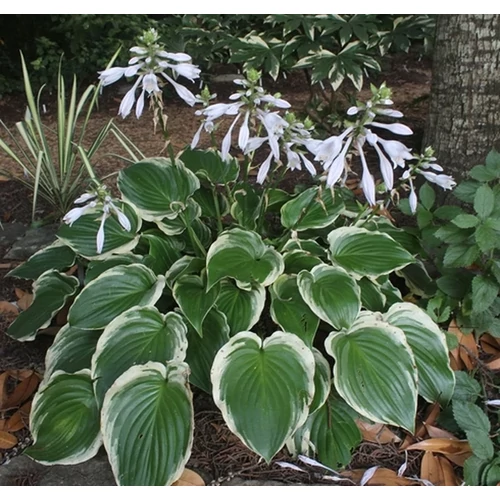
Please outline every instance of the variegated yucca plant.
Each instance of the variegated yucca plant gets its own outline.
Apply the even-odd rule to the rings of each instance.
[[[178,479],[191,454],[194,420],[191,385],[211,394],[230,430],[249,448],[269,462],[286,445],[291,452],[313,455],[330,467],[345,466],[361,438],[356,418],[398,426],[413,433],[418,395],[430,402],[448,403],[455,387],[444,334],[421,308],[404,300],[390,278],[397,272],[409,282],[420,272],[418,241],[376,214],[375,185],[362,151],[365,141],[376,148],[386,187],[392,183],[392,169],[407,159],[408,151],[399,141],[381,141],[366,127],[379,126],[400,134],[408,129],[372,121],[378,110],[390,104],[386,88],[375,89],[371,103],[349,111],[358,116],[342,134],[322,141],[311,139],[307,128],[288,114],[284,119],[273,108],[285,109],[290,105],[280,97],[267,95],[258,84],[258,74],[237,83],[245,89],[232,96],[233,103],[208,105],[199,113],[205,118],[190,148],[166,158],[144,159],[123,169],[118,176],[119,199],[114,199],[101,184],[77,200],[80,205],[67,214],[56,241],[9,274],[34,281],[34,303],[13,322],[7,334],[21,341],[33,340],[61,310],[68,308],[67,324],[61,328],[47,354],[45,378],[34,400],[30,424],[35,443],[25,453],[43,464],[74,464],[92,458],[103,443],[118,485],[169,485]],[[159,82],[151,69],[137,68],[142,57],[152,61],[158,52],[160,72],[169,67],[194,75],[184,55],[155,50],[153,33],[147,48],[135,47],[132,62],[145,91],[155,96]],[[276,187],[280,172],[303,167],[316,173],[305,147],[325,169],[327,188],[318,183],[293,195]],[[333,187],[356,154],[363,167],[362,188],[369,203],[360,206],[349,189]],[[215,120],[225,114],[235,117],[220,151],[194,149],[202,130],[213,132]],[[229,155],[232,129],[240,119],[238,143],[245,156],[239,160]],[[421,157],[406,177],[414,194],[411,174],[427,168],[429,159]],[[121,113],[130,112],[138,83],[122,104]],[[255,161],[254,152],[263,145],[271,152],[264,161]],[[114,81],[125,73],[121,67],[101,75]],[[257,184],[248,180],[254,168],[258,168]],[[77,278],[64,273],[77,263]],[[187,88],[174,88],[188,100]],[[394,160],[391,165],[378,145]],[[288,164],[279,161],[284,150]]]

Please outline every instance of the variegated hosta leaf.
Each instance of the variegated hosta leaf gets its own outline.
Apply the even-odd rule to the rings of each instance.
[[[315,361],[315,373],[314,375],[315,391],[313,400],[310,405],[309,414],[311,415],[324,405],[330,393],[331,383],[331,369],[328,362],[318,349],[313,348],[312,350]]]
[[[285,274],[298,274],[300,271],[305,270],[310,271],[314,267],[323,263],[323,262],[320,258],[305,251],[301,250],[294,250],[283,253],[285,268]]]
[[[202,337],[202,324],[204,319],[210,310],[215,305],[219,292],[219,286],[213,287],[207,291],[204,281],[198,276],[192,275],[187,275],[179,278],[175,283],[173,290],[173,295],[185,317]]]
[[[78,279],[53,270],[49,270],[42,274],[33,284],[33,301],[29,308],[21,313],[10,326],[7,331],[8,335],[20,341],[29,341],[34,339],[38,331],[49,326],[53,317],[63,308],[69,298],[73,296],[77,291],[79,284]]]
[[[291,252],[295,250],[301,250],[308,253],[321,259],[326,259],[327,255],[326,250],[316,241],[312,239],[304,239],[290,238],[285,244],[282,249],[282,252]]]
[[[417,372],[413,355],[402,330],[377,319],[376,314],[363,313],[353,326],[350,331],[332,332],[325,342],[326,351],[335,358],[334,383],[338,392],[346,402],[360,414],[373,421],[402,427],[414,433],[417,399]]]
[[[365,229],[356,227],[343,227],[329,232],[328,239],[330,246],[330,257],[332,262],[341,266],[359,278],[364,276],[375,277],[387,274],[404,267],[416,260],[404,248],[387,234],[376,231],[369,231]]]
[[[113,320],[105,329],[97,344],[96,350],[92,360],[92,377],[94,381],[94,389],[99,406],[101,406],[106,393],[116,379],[133,365],[145,364],[150,361],[165,363],[169,361],[184,362],[187,346],[187,329],[182,318],[174,312],[170,312],[165,315],[161,314],[154,306],[135,307],[125,312]]]
[[[48,380],[55,371],[62,371],[66,373],[74,373],[84,369],[91,369],[91,360],[96,348],[97,342],[102,333],[100,330],[84,330],[72,327],[67,323],[57,334],[52,345],[48,350],[45,360],[45,369],[44,378]]]
[[[172,289],[176,280],[183,276],[187,275],[196,274],[200,274],[205,267],[205,260],[201,258],[194,257],[189,255],[184,255],[179,259],[175,262],[172,265],[166,274],[166,281],[168,286]]]
[[[141,161],[120,171],[118,178],[118,185],[124,199],[133,205],[144,220],[153,221],[165,218],[174,219],[187,206],[188,200],[200,186],[198,178],[179,161],[174,164],[167,158],[150,158]]]
[[[170,363],[166,366],[155,362],[150,362],[145,365],[133,366],[118,378],[106,395],[102,411],[101,424],[104,443],[115,478],[119,485],[150,486],[164,486],[172,484],[180,477],[191,452],[194,426],[192,396],[188,383],[189,367],[184,363]]]
[[[103,329],[114,319],[122,313],[136,306],[154,305],[160,297],[165,284],[165,277],[157,276],[148,268],[141,264],[130,264],[117,266],[103,273],[84,288],[70,309],[68,319],[71,326],[84,329]]]
[[[186,223],[189,224],[202,215],[201,206],[191,198],[187,201],[186,207],[174,218],[170,218],[166,217],[160,220],[155,221],[160,231],[169,236],[181,235],[186,229]]]
[[[154,273],[158,275],[160,274],[164,275],[170,268],[174,262],[181,258],[181,251],[183,250],[184,246],[183,242],[174,237],[169,237],[157,231],[149,231],[141,235],[149,244],[149,251],[148,253],[154,260],[151,266]]]
[[[227,161],[222,160],[220,153],[216,151],[194,150],[187,148],[179,158],[184,162],[186,168],[192,171],[201,179],[207,179],[210,183],[223,185],[237,180],[239,173],[239,165],[236,159],[231,159]]]
[[[265,245],[260,236],[254,232],[237,228],[223,232],[211,246],[207,255],[207,271],[209,288],[225,277],[231,277],[242,283],[250,284],[258,283],[265,287],[273,283],[284,270],[283,257],[273,248]]]
[[[355,422],[356,414],[346,403],[336,396],[331,395],[322,407],[307,419],[305,426],[307,428],[306,439],[320,462],[334,469],[348,465],[352,457],[352,450],[361,442],[362,438],[361,434]]]
[[[220,285],[220,292],[216,304],[218,309],[226,316],[230,329],[230,334],[234,335],[242,331],[246,331],[252,328],[259,320],[265,305],[266,295],[264,287],[258,284],[254,284],[250,290],[243,290],[234,284],[232,280],[224,280]]]
[[[239,332],[216,354],[211,373],[214,401],[221,410],[228,427],[252,450],[264,458],[268,463],[284,444],[305,421],[308,414],[308,409],[314,394],[314,357],[311,351],[297,336],[282,332],[276,332],[270,337],[263,341],[253,332]]]
[[[312,187],[303,192],[295,198],[282,206],[281,211],[281,220],[282,224],[285,228],[297,231],[303,231],[309,229],[317,229],[327,227],[333,223],[338,217],[345,207],[343,202],[340,196],[334,196],[334,191],[329,189],[323,189],[319,187]]]
[[[36,280],[45,272],[49,270],[65,271],[71,267],[75,262],[76,257],[73,250],[59,241],[57,241],[52,244],[40,250],[33,255],[24,263],[9,272],[5,277],[14,277],[32,280]]]
[[[272,319],[276,323],[285,331],[295,334],[304,341],[307,346],[311,348],[313,343],[316,332],[319,325],[319,318],[311,309],[303,299],[299,290],[296,276],[282,275],[275,281],[270,289],[272,299],[271,304],[270,311]]]
[[[113,255],[108,257],[104,260],[95,260],[90,262],[87,268],[85,278],[85,285],[86,285],[106,271],[119,265],[125,265],[137,263],[143,263],[143,256],[131,253],[125,253],[118,255]]]
[[[212,393],[212,384],[210,378],[210,374],[214,359],[219,349],[229,341],[229,335],[230,329],[225,315],[214,306],[209,312],[203,321],[202,328],[203,338],[188,324],[188,334],[187,332],[188,346],[186,356],[186,361],[190,368],[189,382],[210,394]]]
[[[337,266],[322,264],[313,268],[311,272],[305,271],[300,272],[297,279],[298,288],[303,299],[313,312],[322,320],[328,323],[338,330],[350,327],[358,315],[361,307],[360,290],[355,280],[343,269]]]
[[[100,260],[104,259],[113,254],[120,254],[130,252],[137,246],[139,239],[137,234],[141,227],[142,222],[132,207],[124,202],[118,205],[131,223],[131,230],[127,231],[121,226],[116,217],[111,216],[106,219],[104,226],[104,244],[101,254],[97,253],[97,244],[96,239],[100,227],[103,214],[102,210],[85,214],[76,220],[71,226],[63,224],[60,228],[57,236],[63,243],[71,248],[78,254],[90,260],[96,259]]]
[[[370,311],[377,311],[382,312],[386,310],[386,296],[382,293],[380,285],[379,285],[368,278],[362,278],[357,282],[361,292],[361,298],[362,306],[366,309]]]
[[[399,303],[392,306],[384,316],[385,321],[403,330],[407,341],[413,351],[418,373],[418,386],[419,394],[431,403],[437,401],[443,406],[449,403],[454,391],[455,376],[450,366],[447,346],[445,336],[441,330],[423,310],[411,303]]]
[[[81,463],[95,456],[102,443],[100,432],[100,423],[99,412],[94,396],[90,374],[90,370],[86,369],[73,374],[56,371],[48,381],[44,382],[33,400],[30,418],[30,429],[35,443],[24,453],[44,465],[69,465]]]
[[[194,219],[190,225],[200,242],[202,246],[206,249],[210,246],[213,240],[210,228],[204,223],[199,219]],[[184,244],[186,252],[194,253],[195,254],[199,251],[198,246],[194,244],[190,236],[188,231],[184,231],[179,237]]]

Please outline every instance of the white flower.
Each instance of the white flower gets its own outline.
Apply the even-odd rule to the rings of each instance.
[[[259,169],[256,181],[258,182],[256,183],[262,184],[264,181],[269,171],[271,164],[271,162],[273,157],[273,153],[271,152],[263,163]]]
[[[70,210],[63,218],[63,222],[71,226],[71,225],[83,215],[90,210],[96,207],[96,202],[93,201],[82,207],[77,207]]]
[[[385,124],[376,122],[372,122],[367,124],[367,126],[373,126],[384,129],[388,130],[393,133],[399,135],[412,135],[413,131],[405,125],[399,123],[389,124]]]
[[[393,167],[389,161],[383,153],[377,143],[374,143],[373,146],[377,153],[379,158],[379,162],[380,168],[385,185],[388,190],[392,190],[394,182],[394,178]]]
[[[142,80],[142,75],[135,83],[131,89],[129,90],[121,101],[118,114],[122,116],[122,118],[126,118],[130,113],[135,101],[135,93],[138,86]]]
[[[438,185],[442,188],[446,190],[451,189],[456,186],[456,183],[452,177],[447,175],[441,174],[436,174],[432,172],[422,171],[418,172],[425,177],[428,181]]]
[[[326,183],[330,187],[334,185],[340,178],[345,168],[346,156],[349,150],[352,140],[350,136],[346,142],[343,148],[339,154],[335,159],[328,167],[328,174]]]
[[[126,68],[119,67],[115,67],[99,72],[99,79],[102,83],[103,87],[114,83],[123,77],[125,72]]]
[[[196,102],[196,98],[192,92],[182,85],[176,82],[166,74],[163,71],[161,74],[167,81],[171,83],[179,97],[187,103],[188,105],[193,106]]]
[[[363,171],[362,179],[360,185],[370,206],[374,206],[376,204],[375,185],[373,177],[369,171],[362,147],[359,141],[356,144],[356,149],[358,152],[361,160]]]
[[[410,187],[409,204],[411,211],[414,215],[417,209],[417,196],[411,178],[410,179]]]
[[[393,140],[387,140],[377,137],[377,141],[383,148],[386,153],[394,164],[400,167],[404,168],[405,164],[405,160],[412,160],[413,156],[410,149],[406,147],[403,143]]]

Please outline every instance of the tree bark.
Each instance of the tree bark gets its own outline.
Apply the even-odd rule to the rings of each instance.
[[[428,125],[424,139],[424,144],[434,147],[438,163],[445,169],[445,173],[460,179],[475,165],[483,163],[487,153],[494,147],[500,151],[500,15],[439,15],[437,20],[429,119]]]

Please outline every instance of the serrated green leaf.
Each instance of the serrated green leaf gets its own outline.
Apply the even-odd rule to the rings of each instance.
[[[448,247],[446,251],[444,256],[443,263],[445,267],[468,267],[474,263],[478,259],[480,255],[479,250],[476,246],[464,245],[456,245]]]
[[[474,313],[480,313],[486,311],[491,306],[498,295],[500,289],[499,285],[483,275],[477,275],[472,281],[472,305]]]
[[[497,178],[497,173],[495,169],[484,165],[478,165],[469,170],[469,175],[471,178],[480,182],[489,182]]]
[[[496,149],[492,149],[488,154],[486,158],[486,166],[491,169],[496,171],[497,175],[497,177],[500,177],[500,154]]]
[[[434,205],[436,196],[434,190],[428,183],[424,183],[420,189],[419,192],[418,198],[425,209],[430,211]]]
[[[474,209],[478,215],[482,219],[486,219],[493,211],[495,204],[495,197],[493,192],[491,188],[487,185],[481,185],[478,189],[474,197]]]
[[[106,394],[102,411],[101,424],[104,443],[117,484],[135,486],[164,486],[172,484],[179,478],[190,455],[193,438],[194,421],[193,416],[192,396],[188,383],[189,367],[184,363],[170,363],[166,366],[155,362],[151,362],[144,365],[134,366],[121,375]]]
[[[474,234],[475,240],[478,246],[483,253],[486,253],[495,248],[498,247],[498,242],[499,234],[487,224],[488,219],[477,228]]]
[[[455,218],[459,215],[463,214],[463,210],[460,207],[452,205],[446,205],[439,207],[433,212],[434,216],[440,219],[450,221]]]
[[[476,227],[480,222],[480,220],[475,216],[471,214],[460,214],[451,221],[454,224],[458,227],[464,229]]]
[[[453,396],[453,400],[474,403],[480,395],[481,389],[481,385],[470,375],[466,373],[458,370],[455,374],[456,379],[455,390]]]
[[[495,452],[492,440],[489,438],[488,433],[483,432],[475,430],[476,431],[467,431],[466,435],[472,450],[475,455],[482,459],[487,460],[491,460],[493,457]]]
[[[464,481],[467,486],[481,486],[481,475],[484,468],[487,463],[482,459],[473,455],[466,460],[464,464]]]
[[[476,181],[464,181],[457,186],[453,191],[453,195],[461,201],[472,204],[474,202],[474,198],[478,189],[481,185],[481,183]]]

